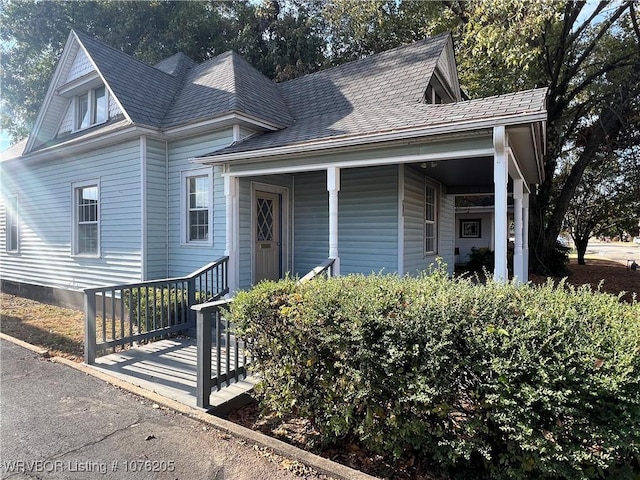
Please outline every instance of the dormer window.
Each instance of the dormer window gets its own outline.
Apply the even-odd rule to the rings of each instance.
[[[76,97],[76,118],[75,129],[78,130],[84,129],[97,124],[102,123],[108,120],[108,102],[106,89],[104,86],[100,86]]]

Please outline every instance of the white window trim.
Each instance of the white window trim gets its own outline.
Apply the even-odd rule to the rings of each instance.
[[[73,114],[72,133],[73,133],[88,129],[92,127],[106,123],[109,119],[109,91],[106,87],[106,85],[100,85],[81,92],[74,96],[72,103],[73,109]],[[91,123],[91,121],[94,117],[96,113],[95,110],[95,90],[104,87],[105,91],[106,111],[107,115],[105,119],[99,122]],[[79,97],[84,95],[88,93],[88,105],[90,120],[91,118],[89,125],[85,127],[81,127],[80,124],[82,120],[79,116]]]
[[[101,258],[101,225],[102,221],[101,206],[102,202],[101,197],[101,188],[99,179],[91,179],[82,181],[72,182],[71,189],[71,205],[72,213],[71,217],[72,221],[71,226],[71,257],[88,258]],[[98,210],[97,233],[97,253],[93,254],[78,253],[78,206],[76,193],[78,189],[92,186],[96,186],[98,190]]]
[[[213,238],[214,234],[213,219],[214,202],[213,167],[205,167],[197,169],[181,171],[181,199],[180,204],[181,226],[181,245],[186,246],[195,246],[208,247],[213,246]],[[188,188],[187,184],[189,177],[208,176],[209,193],[208,227],[208,240],[189,240],[189,207]]]
[[[20,229],[19,206],[19,198],[17,194],[7,196],[6,200],[5,209],[5,249],[7,253],[13,253],[11,254],[19,253],[20,249]],[[15,245],[11,244],[10,237],[11,239],[11,226],[10,219],[14,219],[17,227],[16,241]],[[11,205],[15,202],[15,208],[13,212],[11,210]]]
[[[438,255],[439,229],[439,190],[438,185],[425,178],[424,188],[423,231],[423,249],[425,257],[432,257]],[[433,221],[428,221],[434,225],[434,251],[426,251],[426,224],[427,226],[426,212],[427,188],[432,188],[434,192],[434,217]]]

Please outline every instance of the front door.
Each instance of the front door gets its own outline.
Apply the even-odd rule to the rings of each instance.
[[[280,195],[275,193],[266,192],[257,190],[255,193],[254,218],[254,223],[255,233],[254,242],[255,261],[254,282],[257,283],[261,280],[265,279],[278,280],[281,276],[281,248],[280,215]]]

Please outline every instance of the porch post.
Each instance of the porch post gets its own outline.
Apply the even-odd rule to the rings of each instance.
[[[513,183],[514,211],[514,218],[515,238],[514,251],[513,268],[515,281],[520,282],[526,281],[524,268],[523,255],[523,179],[514,179]]]
[[[229,258],[228,265],[228,273],[229,291],[233,292],[238,288],[237,277],[237,263],[236,261],[237,253],[235,249],[236,222],[237,184],[237,178],[230,176],[224,176],[224,191],[226,203],[226,231],[225,254]]]
[[[494,127],[493,137],[494,147],[494,173],[495,219],[494,230],[495,252],[494,279],[497,281],[505,281],[508,279],[507,256],[508,229],[507,208],[507,193],[508,167],[506,153],[506,134],[504,126]]]
[[[335,259],[333,270],[334,275],[340,275],[340,267],[338,247],[338,193],[340,189],[340,169],[337,167],[329,167],[327,170],[327,189],[329,193],[329,250],[328,257]]]
[[[528,282],[529,260],[529,193],[525,191],[523,194],[523,241],[523,273],[522,282]]]

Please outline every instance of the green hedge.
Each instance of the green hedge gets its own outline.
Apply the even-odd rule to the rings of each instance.
[[[420,278],[400,278],[393,276],[348,276],[316,280],[300,285],[291,279],[258,284],[252,291],[237,293],[230,314],[240,335],[253,339],[254,367],[263,375],[259,393],[265,407],[280,414],[293,413],[311,418],[327,445],[348,436],[377,452],[398,458],[416,455],[449,476],[461,478],[567,478],[637,478],[640,449],[640,303],[623,304],[614,296],[549,284],[539,287],[494,283],[476,285],[467,279],[450,279],[443,270]]]

